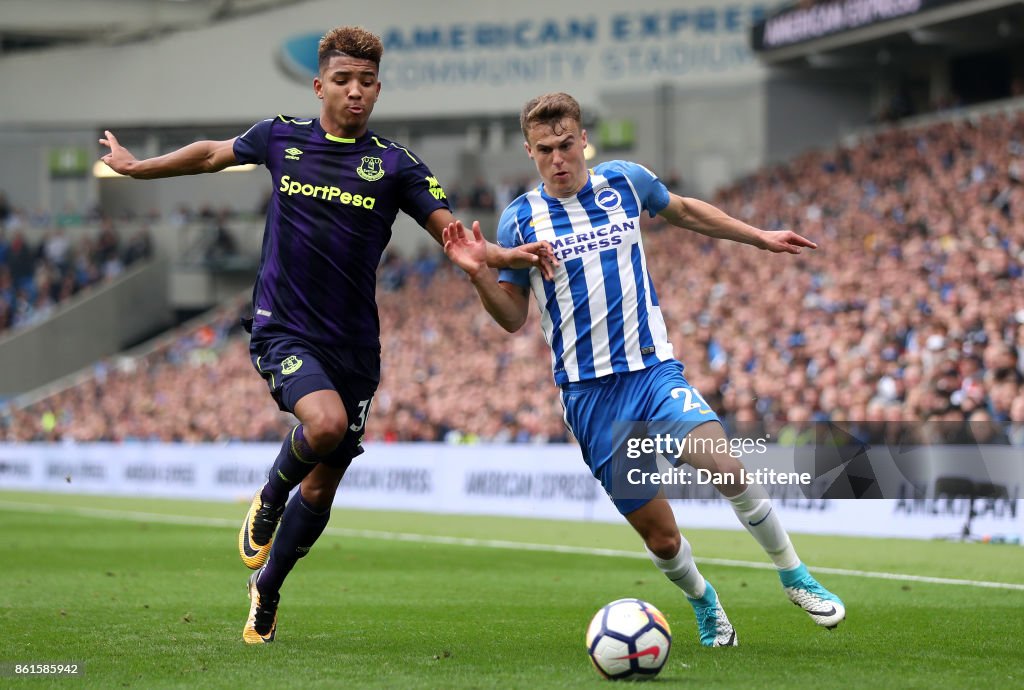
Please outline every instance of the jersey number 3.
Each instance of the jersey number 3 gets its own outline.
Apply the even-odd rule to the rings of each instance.
[[[358,432],[362,430],[365,425],[370,406],[372,402],[372,397],[369,399],[363,400],[358,403],[359,412],[358,419],[350,425],[349,429],[353,432]]]

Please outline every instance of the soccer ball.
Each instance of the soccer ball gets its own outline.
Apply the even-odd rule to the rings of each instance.
[[[649,679],[657,675],[667,660],[671,645],[671,631],[663,614],[651,604],[635,598],[627,598],[614,601],[601,608],[595,615],[588,626],[586,637],[587,649],[594,666],[605,677],[611,679]]]

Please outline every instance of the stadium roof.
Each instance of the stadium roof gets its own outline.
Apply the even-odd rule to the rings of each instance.
[[[169,31],[207,25],[215,21],[305,1],[301,0],[3,0],[0,15],[0,55],[17,51],[80,43],[117,43],[141,39]]]
[[[1001,45],[1024,42],[1024,4],[1019,0],[804,0],[781,10],[753,27],[751,34],[751,45],[764,63],[783,66],[809,65],[813,67],[852,66],[859,62],[877,62],[895,58],[897,53],[933,46],[954,52],[995,49]]]

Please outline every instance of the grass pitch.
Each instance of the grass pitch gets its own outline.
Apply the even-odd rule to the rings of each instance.
[[[234,543],[246,505],[0,492],[0,626],[0,687],[309,688],[607,688],[590,665],[582,638],[591,615],[606,602],[629,595],[649,600],[667,615],[673,631],[673,651],[654,687],[709,688],[930,688],[1018,687],[1024,684],[1021,656],[1024,621],[1024,548],[1009,546],[795,535],[798,551],[810,566],[1011,583],[1017,588],[946,584],[819,573],[819,579],[846,602],[849,617],[835,632],[822,631],[786,599],[772,571],[706,562],[700,568],[716,587],[740,638],[739,648],[711,650],[699,647],[692,612],[680,594],[642,556],[642,546],[626,524],[616,525],[337,510],[325,535],[283,588],[276,643],[256,648],[241,643],[241,631],[249,606],[244,586],[249,573],[239,561]],[[745,532],[684,530],[698,557],[764,562],[758,548]],[[79,677],[11,677],[10,663],[78,662]],[[524,550],[507,543],[480,544],[472,539],[570,546],[581,552]],[[582,553],[587,549],[624,549],[642,558]]]

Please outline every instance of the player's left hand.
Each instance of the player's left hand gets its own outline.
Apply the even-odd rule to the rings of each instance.
[[[456,220],[442,229],[442,240],[445,253],[451,261],[461,268],[472,277],[487,267],[487,243],[483,236],[478,222],[473,223],[471,233],[467,233],[461,221]]]
[[[817,249],[817,244],[807,239],[796,233],[788,231],[762,231],[761,236],[761,248],[774,253],[782,253],[801,254],[801,248]]]

